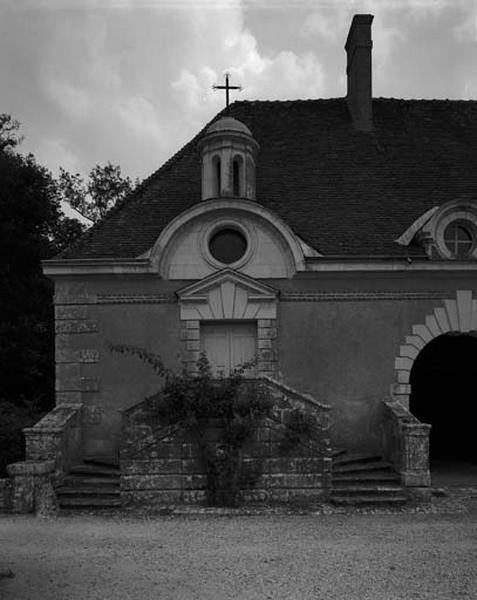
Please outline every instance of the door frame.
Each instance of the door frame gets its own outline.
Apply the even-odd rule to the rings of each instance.
[[[202,321],[200,324],[200,336],[201,352],[205,352],[203,335],[204,331],[203,328],[209,326],[222,326],[227,333],[228,353],[228,364],[226,367],[226,373],[222,374],[226,376],[234,371],[234,368],[238,367],[240,363],[234,366],[233,363],[233,332],[234,326],[244,325],[249,326],[249,330],[253,335],[253,355],[250,360],[256,359],[258,355],[257,340],[257,330],[258,328],[256,320],[224,320],[218,321]],[[245,372],[245,377],[255,377],[256,371],[256,365],[251,369],[247,371],[253,371],[253,374]],[[211,367],[213,367],[210,356],[208,357]]]
[[[181,340],[183,344],[183,364],[191,374],[197,371],[196,363],[200,356],[200,323],[207,321],[255,321],[257,325],[257,376],[276,376],[278,368],[277,338],[278,332],[277,308],[278,302],[278,290],[243,274],[227,268],[203,279],[178,291],[179,307],[179,316],[181,323]]]

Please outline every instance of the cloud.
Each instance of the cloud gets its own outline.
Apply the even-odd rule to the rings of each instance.
[[[56,171],[59,164],[86,174],[96,163],[117,162],[130,177],[146,177],[201,129],[224,105],[223,93],[211,90],[213,85],[223,81],[224,71],[230,71],[233,83],[243,84],[244,91],[232,93],[232,100],[313,98],[345,95],[345,55],[343,47],[353,12],[375,13],[373,61],[376,94],[421,97],[428,95],[446,96],[475,93],[472,65],[458,53],[475,41],[475,11],[456,0],[387,0],[337,1],[185,0],[14,0],[0,3],[0,106],[24,123],[25,151],[34,151],[39,161]]]
[[[65,81],[58,81],[54,79],[49,79],[44,82],[44,87],[47,97],[58,106],[59,109],[74,119],[83,120],[87,118],[91,107],[91,103],[87,91],[76,87]]]
[[[54,137],[50,137],[42,140],[37,146],[36,151],[38,156],[48,156],[50,164],[55,176],[58,174],[59,168],[54,168],[61,166],[71,172],[77,172],[80,167],[80,164],[78,158],[72,150],[68,147],[68,142],[64,139]]]
[[[477,42],[477,5],[474,10],[469,13],[471,14],[464,14],[462,19],[460,23],[453,28],[453,33],[458,43],[463,43],[468,42],[473,43]]]

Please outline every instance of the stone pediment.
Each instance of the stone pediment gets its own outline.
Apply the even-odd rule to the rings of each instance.
[[[257,281],[241,273],[229,269],[225,269],[177,291],[179,300],[181,320],[261,319],[275,319],[278,291],[270,286]]]

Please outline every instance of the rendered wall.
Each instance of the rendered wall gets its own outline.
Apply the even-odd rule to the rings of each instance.
[[[410,335],[414,324],[419,323],[447,298],[453,298],[457,289],[472,289],[472,279],[465,273],[454,275],[423,272],[404,274],[390,272],[386,275],[346,273],[339,274],[307,273],[296,276],[293,280],[268,280],[269,284],[280,289],[277,330],[278,368],[284,382],[332,406],[333,442],[340,446],[372,449],[378,446],[381,438],[380,405],[394,380],[394,363],[406,335]],[[57,402],[80,402],[84,403],[83,440],[85,454],[114,454],[119,447],[121,410],[136,404],[157,390],[160,380],[136,357],[110,353],[107,342],[141,347],[161,355],[168,366],[178,368],[184,344],[177,300],[174,292],[190,282],[161,280],[153,275],[132,277],[60,278],[56,281],[57,349]]]
[[[111,456],[118,452],[121,422],[121,410],[138,403],[158,389],[160,380],[151,369],[135,356],[112,353],[108,348],[108,344],[123,344],[143,348],[160,355],[168,366],[177,367],[180,363],[178,356],[180,349],[180,327],[178,306],[169,286],[155,278],[146,278],[129,280],[98,278],[90,281],[66,279],[56,282],[55,295],[56,327],[56,375],[57,403],[83,402],[83,454]]]
[[[398,275],[383,277],[361,275],[326,279],[321,281],[307,279],[295,280],[292,293],[289,286],[282,292],[278,318],[278,336],[279,368],[285,382],[302,391],[310,392],[315,398],[332,406],[332,441],[336,446],[366,450],[380,450],[382,435],[382,419],[381,402],[388,396],[391,384],[395,382],[395,360],[406,336],[411,335],[413,325],[423,322],[425,316],[443,304],[444,299],[455,298],[456,289],[472,289],[472,280],[468,277],[450,277],[446,274],[436,275],[409,274],[406,279]]]

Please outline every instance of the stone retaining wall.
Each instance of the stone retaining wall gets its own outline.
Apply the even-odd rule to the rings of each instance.
[[[81,404],[69,404],[65,403],[57,406],[41,420],[32,427],[24,429],[26,445],[26,461],[54,461],[56,475],[59,477],[68,472],[72,465],[80,461],[82,453],[81,426]]]
[[[328,495],[331,485],[331,461],[329,443],[316,407],[310,397],[300,403],[303,410],[316,414],[318,427],[321,434],[319,439],[303,439],[298,443],[292,442],[286,424],[292,412],[300,402],[299,393],[284,386],[277,396],[276,389],[273,395],[275,406],[272,417],[265,419],[255,431],[252,439],[241,450],[241,501],[246,502],[282,502],[303,500],[320,501]],[[124,413],[123,430],[123,443],[120,456],[121,478],[121,501],[126,506],[148,506],[165,504],[194,503],[206,503],[206,473],[200,458],[199,446],[192,434],[179,426],[162,427],[155,416],[152,401],[146,401]],[[207,435],[217,440],[219,423],[212,423]],[[288,401],[287,389],[293,396],[293,402]],[[327,410],[327,406],[318,404],[318,409]]]
[[[400,475],[402,484],[407,488],[408,493],[411,498],[428,500],[430,496],[430,487],[431,483],[429,463],[429,440],[431,425],[420,422],[406,407],[392,397],[383,402],[382,440],[383,455],[393,466]]]

